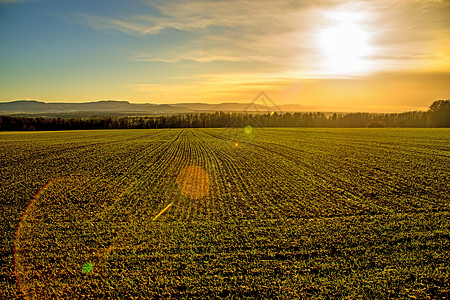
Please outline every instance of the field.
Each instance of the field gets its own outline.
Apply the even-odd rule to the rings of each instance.
[[[243,129],[175,129],[0,133],[1,206],[0,299],[160,299],[224,298],[233,299],[322,299],[337,298],[360,299],[387,298],[426,299],[450,299],[450,129],[340,129],[288,128],[268,129],[247,127]]]

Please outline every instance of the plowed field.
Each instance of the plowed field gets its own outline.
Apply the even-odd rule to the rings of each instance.
[[[450,129],[234,129],[217,129],[120,130],[18,133],[0,133],[0,184],[2,246],[0,256],[0,298],[11,299],[153,299],[218,298],[240,299],[357,298],[448,298],[450,291]]]

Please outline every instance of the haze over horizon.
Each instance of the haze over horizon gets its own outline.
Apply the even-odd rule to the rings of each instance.
[[[307,106],[351,107],[357,110],[400,111],[425,109],[436,99],[450,99],[450,0],[394,1],[390,0],[370,1],[365,0],[295,1],[252,1],[248,0],[216,1],[203,0],[181,1],[141,0],[126,1],[114,0],[85,1],[53,0],[0,0],[0,103],[20,99],[34,99],[46,102],[89,102],[101,100],[121,100],[136,103],[172,104],[186,102],[215,103],[232,102],[250,102],[260,91],[264,91],[278,104],[296,104]]]

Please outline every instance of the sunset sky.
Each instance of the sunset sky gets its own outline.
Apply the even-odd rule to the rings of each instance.
[[[0,0],[0,102],[21,99],[34,99],[47,102],[84,102],[110,99],[125,100],[135,103],[226,102],[249,102],[261,91],[265,91],[277,104],[298,104],[308,106],[329,106],[384,112],[426,109],[434,100],[450,98],[450,1],[442,0],[380,0],[374,1],[274,0],[193,0],[187,1],[151,0]]]

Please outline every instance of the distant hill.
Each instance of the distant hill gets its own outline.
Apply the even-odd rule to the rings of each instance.
[[[263,113],[275,111],[280,112],[323,111],[343,111],[336,107],[307,107],[295,104],[275,106],[268,106],[255,103],[223,103],[219,104],[197,103],[155,104],[136,104],[125,101],[120,101],[110,100],[93,102],[77,103],[49,103],[33,100],[19,100],[8,102],[0,103],[0,115],[52,116],[75,117],[90,116],[143,115],[162,115],[182,113],[195,113],[223,111],[224,112],[248,112]]]
[[[112,114],[113,115],[120,114],[151,115],[183,113],[193,113],[221,111],[228,112],[240,112],[244,111],[253,112],[266,112],[274,110],[276,108],[250,103],[226,103],[218,104],[196,103],[160,104],[136,104],[125,101],[117,101],[111,100],[94,102],[78,103],[49,103],[33,100],[18,100],[0,104],[0,114],[5,115],[51,115],[66,114],[75,115],[84,114],[93,115],[97,114],[102,115]]]
[[[5,103],[0,103],[0,114],[8,115],[13,114],[58,114],[91,113],[99,113],[103,114],[108,113],[118,113],[151,114],[166,114],[175,113],[190,112],[188,108],[173,107],[169,105],[143,104],[133,104],[126,101],[111,101],[113,100],[81,103],[48,103],[32,100],[19,100]]]

